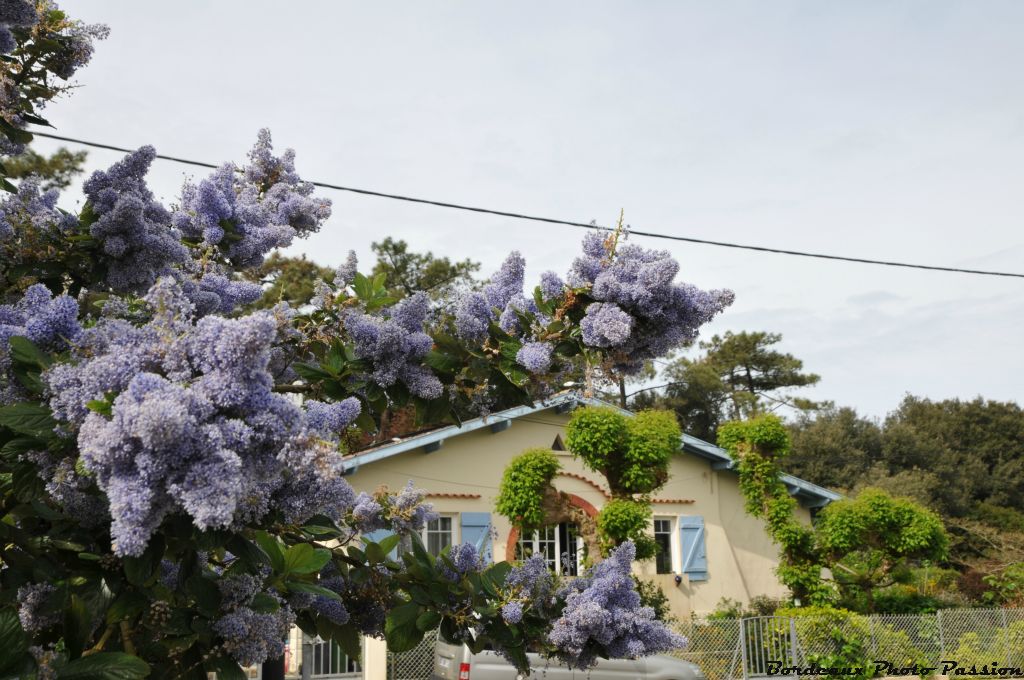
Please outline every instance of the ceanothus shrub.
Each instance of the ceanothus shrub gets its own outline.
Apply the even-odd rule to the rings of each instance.
[[[395,652],[410,648],[439,626],[446,636],[492,646],[527,671],[526,643],[583,668],[600,656],[639,656],[681,644],[640,606],[628,574],[635,552],[629,541],[576,585],[560,587],[536,563],[483,565],[476,546],[457,546],[437,557],[427,553],[417,534],[433,515],[421,488],[356,493],[346,479],[347,457],[367,435],[379,436],[385,416],[404,409],[415,414],[415,427],[428,427],[542,399],[578,373],[580,361],[602,370],[625,370],[688,339],[732,298],[730,293],[705,293],[673,281],[678,267],[663,254],[589,236],[567,279],[546,271],[531,295],[524,292],[525,259],[514,252],[482,291],[434,304],[423,294],[394,301],[378,277],[360,275],[354,256],[346,258],[333,282],[320,285],[308,306],[244,312],[263,290],[246,277],[272,251],[320,229],[331,207],[297,173],[293,151],[274,155],[269,133],[262,130],[245,166],[224,165],[205,178],[187,181],[175,206],[164,206],[145,181],[156,151],[146,146],[87,179],[77,215],[60,209],[56,192],[41,192],[33,179],[0,183],[11,194],[0,202],[0,645],[0,676],[38,677],[203,678],[211,671],[223,678],[241,677],[240,666],[280,657],[285,633],[293,624],[358,656],[360,635],[384,637]],[[88,59],[102,30],[73,22],[51,3],[11,2],[0,2],[0,51],[12,55],[1,81],[3,155],[31,140],[23,125],[43,121],[33,112],[64,89],[58,84]],[[649,488],[659,477],[661,444],[668,426],[646,416],[622,428],[627,463],[641,462],[654,472],[617,476],[623,489]],[[529,464],[535,491],[558,470],[548,451]],[[652,441],[629,446],[639,427]]]

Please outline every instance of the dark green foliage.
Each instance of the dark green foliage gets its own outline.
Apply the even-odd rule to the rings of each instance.
[[[863,596],[868,612],[875,612],[874,589],[893,584],[899,577],[899,572],[922,560],[941,561],[947,557],[948,541],[941,519],[933,512],[907,499],[895,498],[878,489],[865,489],[854,499],[846,499],[830,504],[821,514],[817,523],[817,544],[828,561],[840,592],[845,596],[856,590]]]
[[[784,600],[764,595],[753,596],[746,606],[737,600],[723,597],[718,601],[715,610],[707,617],[713,619],[734,619],[774,615],[777,610],[785,605]]]
[[[18,179],[30,176],[34,176],[40,179],[40,186],[42,190],[55,189],[62,190],[67,188],[75,178],[83,172],[83,168],[88,152],[82,151],[72,152],[62,147],[49,156],[44,156],[30,149],[19,155],[4,160],[4,164],[11,179]]]
[[[650,395],[639,401],[640,406],[673,409],[686,433],[714,442],[718,425],[728,419],[741,419],[753,415],[766,401],[775,404],[783,403],[798,408],[812,408],[815,404],[792,396],[788,390],[816,384],[821,379],[817,375],[803,372],[803,362],[789,354],[777,351],[772,347],[782,341],[781,335],[767,332],[728,332],[723,336],[716,335],[700,344],[703,355],[695,359],[682,358],[675,361],[666,369],[665,374],[671,382],[662,395]]]
[[[788,435],[782,421],[774,415],[762,415],[749,420],[725,423],[719,430],[719,444],[729,452],[733,459],[740,477],[740,488],[745,498],[747,513],[765,520],[768,533],[780,547],[781,553],[777,573],[783,584],[790,588],[794,598],[806,604],[824,604],[833,600],[832,588],[822,581],[821,573],[824,566],[815,545],[813,529],[795,518],[796,503],[779,477],[781,473],[779,461],[784,458],[789,449]]]
[[[650,559],[656,555],[657,547],[653,537],[646,533],[653,514],[647,497],[636,500],[629,498],[614,498],[603,506],[597,518],[597,526],[603,544],[609,549],[631,539],[636,544],[636,556],[638,560]]]
[[[537,448],[529,449],[512,460],[504,472],[495,506],[496,511],[524,530],[536,529],[544,525],[545,514],[543,503],[545,493],[561,466],[556,456],[548,449]]]
[[[255,308],[270,308],[283,301],[296,308],[309,303],[314,294],[317,280],[331,281],[335,274],[330,268],[319,265],[312,261],[306,259],[304,255],[297,257],[286,256],[274,251],[258,268],[244,272],[247,279],[267,285],[262,298],[252,305]]]
[[[410,252],[405,241],[386,237],[383,241],[371,243],[371,248],[378,258],[371,272],[373,276],[384,274],[384,284],[392,297],[401,298],[421,291],[429,294],[436,299],[449,295],[458,289],[476,286],[474,275],[480,268],[480,264],[469,259],[452,263],[447,257],[435,257],[432,252],[420,253]]]
[[[566,429],[566,444],[568,449],[582,460],[586,467],[605,476],[614,495],[649,494],[662,487],[667,479],[669,461],[673,453],[679,449],[681,432],[673,414],[665,411],[643,411],[631,417],[616,409],[591,407],[578,410],[573,414]]]
[[[812,414],[803,413],[790,425],[791,451],[786,463],[786,471],[829,488],[849,488],[852,480],[859,478],[875,463],[882,459],[882,432],[877,422],[858,416],[853,408],[839,408],[829,405]]]
[[[973,509],[971,517],[992,527],[1009,532],[1024,533],[1024,513],[1016,509],[995,504],[987,501],[979,502]]]

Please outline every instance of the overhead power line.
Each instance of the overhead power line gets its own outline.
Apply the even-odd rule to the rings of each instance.
[[[1006,272],[930,265],[828,254],[735,243],[638,230],[629,228],[630,235],[736,249],[845,262],[922,270],[1002,277],[1024,278],[1024,273]],[[340,185],[312,180],[311,185],[323,188],[394,200],[511,218],[594,230],[611,231],[610,227],[589,223],[572,221],[414,197]],[[127,153],[135,150],[126,148],[42,132],[34,131],[33,135],[97,148]],[[188,165],[214,169],[220,166],[214,164],[171,156],[157,154],[156,158]]]

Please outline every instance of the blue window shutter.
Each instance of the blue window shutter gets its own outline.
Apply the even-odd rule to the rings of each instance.
[[[461,542],[474,544],[482,556],[485,564],[492,563],[490,539],[491,517],[490,513],[482,512],[465,512],[460,515],[461,529]]]
[[[679,516],[680,525],[682,560],[682,571],[688,575],[690,581],[706,581],[708,577],[708,569],[706,553],[704,521],[702,516]]]

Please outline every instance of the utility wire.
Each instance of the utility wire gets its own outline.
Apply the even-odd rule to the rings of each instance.
[[[827,254],[743,244],[629,229],[632,235],[728,248],[846,262],[913,269],[1002,277],[1024,278],[1024,273],[1007,272],[929,265]],[[344,186],[325,182],[311,181],[312,185],[323,188],[413,203],[552,224],[611,232],[611,228],[600,225],[479,207]],[[135,150],[42,132],[33,131],[33,135],[103,149],[129,153]],[[157,154],[156,158],[199,167],[216,168],[220,166],[204,162]]]

